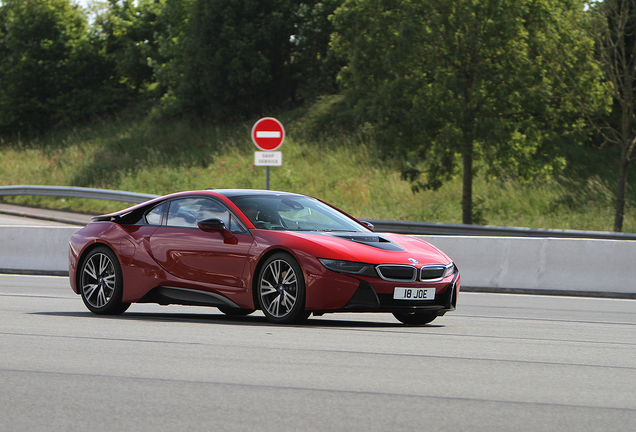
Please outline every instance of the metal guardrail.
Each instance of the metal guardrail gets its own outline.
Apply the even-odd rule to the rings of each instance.
[[[595,239],[618,240],[629,240],[636,241],[636,234],[607,232],[526,228],[489,226],[454,224],[419,222],[378,220],[367,220],[374,225],[376,231],[381,232],[391,232],[403,234],[430,235],[482,236],[521,237],[560,238],[576,238]]]
[[[576,238],[622,240],[629,240],[636,241],[636,234],[589,231],[543,229],[504,227],[472,225],[382,220],[368,220],[374,225],[376,232],[392,232],[404,234],[425,235],[481,236],[530,237],[553,238]],[[140,203],[158,197],[155,195],[111,190],[75,187],[39,186],[22,186],[0,186],[0,196],[7,195],[32,195],[55,196],[109,200],[134,203]]]
[[[18,186],[6,186],[0,187],[0,196],[5,195],[28,195],[51,196],[59,196],[80,198],[99,199],[135,203],[141,203],[157,197],[157,195],[146,194],[118,191],[102,189],[98,189],[78,187],[38,186],[30,186],[20,185]]]

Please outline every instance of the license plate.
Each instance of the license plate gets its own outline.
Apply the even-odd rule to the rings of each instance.
[[[394,299],[399,300],[431,300],[435,298],[435,288],[409,288],[395,287],[394,290]]]

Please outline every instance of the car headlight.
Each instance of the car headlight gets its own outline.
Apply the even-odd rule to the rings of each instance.
[[[442,279],[454,273],[455,273],[456,268],[453,262],[449,266],[447,266],[443,274]]]
[[[424,282],[438,281],[443,279],[449,276],[454,274],[457,270],[456,266],[452,263],[446,266],[436,265],[431,265],[423,266],[420,270],[419,276],[420,275],[419,279]]]
[[[326,259],[319,258],[319,261],[328,269],[337,272],[374,277],[378,277],[377,273],[373,265],[364,263],[340,260]]]

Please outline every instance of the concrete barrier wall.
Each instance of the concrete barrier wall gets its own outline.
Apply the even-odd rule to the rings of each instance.
[[[81,227],[12,226],[0,226],[0,271],[63,274],[68,272],[68,247],[70,236]]]
[[[636,241],[545,238],[430,236],[416,236],[433,244],[445,252],[457,263],[462,275],[462,286],[467,288],[492,290],[551,291],[574,291],[584,293],[617,293],[627,297],[636,298]],[[0,271],[63,274],[68,271],[68,240],[79,227],[58,227],[0,226]]]
[[[449,255],[459,267],[462,277],[462,286],[476,288],[536,291],[544,290],[559,291],[574,291],[586,293],[620,293],[627,297],[636,298],[636,241],[578,239],[495,237],[418,236],[416,236],[435,245]]]

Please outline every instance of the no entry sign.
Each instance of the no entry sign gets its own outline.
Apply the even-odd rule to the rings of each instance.
[[[266,152],[275,150],[282,145],[285,138],[285,131],[282,124],[277,119],[268,117],[258,120],[254,125],[252,131],[252,140],[259,149]]]

